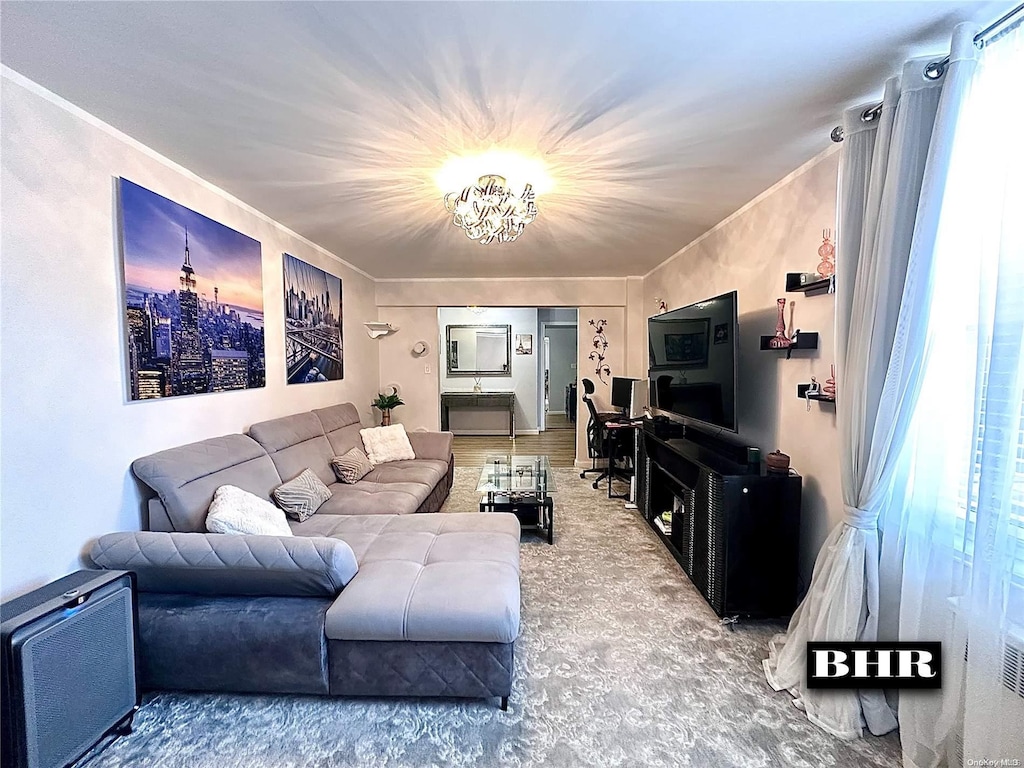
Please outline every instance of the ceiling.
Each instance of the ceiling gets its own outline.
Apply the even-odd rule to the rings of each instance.
[[[643,274],[825,147],[843,108],[880,92],[881,83],[908,55],[943,51],[954,23],[966,19],[985,22],[999,15],[1006,3],[918,2],[440,3],[236,2],[32,3],[3,3],[0,48],[3,63],[202,176],[376,277],[614,276]],[[433,178],[448,156],[492,149],[514,149],[544,160],[556,186],[538,199],[540,215],[516,243],[479,245],[450,224]]]

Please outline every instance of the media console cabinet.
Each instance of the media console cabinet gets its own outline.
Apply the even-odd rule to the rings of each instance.
[[[798,594],[798,554],[801,495],[801,477],[791,470],[788,475],[767,473],[759,466],[739,465],[712,450],[685,439],[661,439],[644,425],[638,450],[637,507],[719,617],[740,616],[758,618],[788,616],[796,609]],[[671,530],[668,535],[654,522],[661,514],[672,510]]]

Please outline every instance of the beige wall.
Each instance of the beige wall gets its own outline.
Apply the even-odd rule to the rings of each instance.
[[[738,389],[740,436],[743,441],[760,447],[765,453],[778,448],[792,456],[792,466],[804,477],[801,537],[801,572],[808,581],[815,556],[828,531],[842,519],[835,406],[813,403],[808,413],[805,401],[796,397],[796,384],[809,382],[812,374],[824,383],[834,358],[834,297],[784,293],[786,272],[813,272],[819,261],[817,251],[825,228],[835,230],[838,153],[829,151],[809,163],[647,276],[644,282],[644,307],[654,309],[656,296],[665,299],[671,309],[735,289],[739,299],[740,348]],[[796,328],[820,333],[817,352],[797,352],[787,361],[784,353],[759,350],[759,336],[773,334],[776,322],[776,298],[787,298],[786,319],[794,309]]]
[[[437,279],[383,280],[376,283],[377,306],[435,306],[548,307],[575,307],[585,304],[592,306],[625,306],[627,278],[490,279]],[[482,246],[482,257],[489,255]]]
[[[405,405],[393,411],[393,422],[403,424],[409,429],[423,429],[435,431],[439,429],[439,387],[438,356],[442,346],[439,330],[437,307],[378,307],[378,319],[400,329],[397,333],[378,340],[380,387],[397,386]],[[417,341],[425,341],[430,349],[421,357],[414,357],[412,350]]]
[[[579,394],[583,395],[582,378],[590,378],[595,384],[595,401],[599,411],[610,410],[610,387],[611,377],[625,375],[626,345],[626,307],[579,307],[578,320],[578,374],[580,379]],[[606,320],[605,334],[609,345],[605,353],[605,362],[611,369],[611,374],[605,375],[604,382],[596,371],[597,362],[589,359],[589,355],[594,351],[595,327],[590,324],[590,320]],[[590,466],[590,460],[587,456],[586,427],[588,420],[588,410],[585,403],[579,401],[577,424],[577,464]]]
[[[373,283],[368,277],[144,147],[28,83],[24,86],[4,76],[2,108],[2,344],[0,350],[3,461],[0,485],[3,597],[15,595],[80,567],[79,554],[100,533],[140,528],[140,493],[129,467],[133,459],[159,450],[221,434],[241,432],[254,422],[346,401],[356,402],[366,424],[372,419],[369,404],[377,385],[378,345],[367,337],[362,322],[376,317]],[[127,402],[121,258],[117,241],[115,183],[120,175],[258,240],[262,246],[267,385],[260,389],[139,402]],[[285,382],[282,253],[286,252],[342,276],[346,375],[343,381],[287,386]]]
[[[647,378],[648,354],[646,338],[647,318],[652,312],[644,303],[644,279],[637,277],[627,278],[626,323],[625,331],[626,347],[625,368],[622,375],[635,378]]]

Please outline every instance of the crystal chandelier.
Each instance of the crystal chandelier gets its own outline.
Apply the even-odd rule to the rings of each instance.
[[[512,242],[521,235],[527,224],[535,220],[538,212],[532,185],[526,184],[521,195],[516,195],[509,189],[505,178],[497,175],[486,175],[480,177],[476,185],[466,187],[461,193],[446,193],[444,200],[446,210],[453,215],[453,224],[464,229],[468,237],[483,244],[494,242]]]

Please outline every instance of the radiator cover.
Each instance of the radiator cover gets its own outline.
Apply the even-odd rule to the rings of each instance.
[[[136,675],[136,613],[134,575],[124,571],[80,571],[0,606],[0,632],[3,656],[2,695],[2,763],[19,768],[47,768],[72,764],[116,726],[128,722],[140,703]]]

